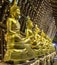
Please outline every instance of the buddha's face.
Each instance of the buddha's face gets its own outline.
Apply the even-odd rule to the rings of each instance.
[[[20,14],[20,8],[15,4],[14,3],[12,7],[11,5],[10,11],[10,15],[14,17],[15,18],[17,18]]]
[[[27,27],[31,29],[32,27],[33,29],[33,24],[31,20],[28,20],[27,23]]]
[[[30,26],[32,29],[33,25],[32,21],[31,20]]]
[[[16,9],[13,14],[13,16],[17,18],[20,14],[20,10],[18,9]]]

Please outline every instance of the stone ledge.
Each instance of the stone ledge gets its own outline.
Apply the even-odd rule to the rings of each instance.
[[[12,64],[15,65],[50,65],[50,64],[53,60],[56,55],[56,52],[54,52],[50,54],[45,56],[42,58],[40,58],[33,60],[32,61],[21,64]],[[9,64],[5,64],[3,65],[8,65]],[[0,64],[2,65],[4,64]],[[10,63],[9,65],[11,65]]]

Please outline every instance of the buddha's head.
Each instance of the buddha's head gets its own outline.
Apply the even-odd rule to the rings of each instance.
[[[40,32],[40,27],[39,29],[37,23],[35,26],[35,32],[38,33]]]
[[[14,0],[13,4],[10,8],[10,15],[13,17],[17,18],[20,14],[20,9],[17,5],[17,4],[16,0]]]
[[[29,29],[33,28],[33,23],[30,18],[31,17],[27,16],[27,20],[26,24],[27,28],[31,28]]]
[[[45,34],[43,30],[42,29],[41,36],[44,37],[45,37]]]

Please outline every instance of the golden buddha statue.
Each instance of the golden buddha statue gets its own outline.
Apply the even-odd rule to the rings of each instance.
[[[26,37],[29,38],[27,37],[32,37],[33,34],[32,30],[33,26],[33,22],[31,21],[29,16],[27,16],[26,27],[25,34],[26,32]]]
[[[39,43],[40,47],[39,49],[43,51],[39,52],[42,53],[44,55],[45,55],[47,50],[46,47],[46,42],[45,35],[46,35],[42,29],[41,33],[40,44]]]
[[[39,43],[40,39],[40,34],[39,36],[40,30],[37,25],[36,23],[34,30],[33,31],[34,37],[32,45],[32,48],[37,48],[37,44]],[[38,45],[38,47],[39,47],[39,46]]]
[[[34,31],[35,40],[39,42],[40,40],[40,33],[39,35],[40,31],[41,33],[40,28],[39,29],[36,23]]]
[[[18,19],[18,18],[20,15],[20,10],[18,6],[17,5],[16,0],[14,0],[14,2],[12,6],[10,8],[10,14],[6,22],[7,24],[7,33],[5,38],[6,38],[7,43],[7,47],[9,48],[13,47],[11,46],[15,44],[13,44],[14,42],[14,38],[17,37],[20,39],[21,39],[20,32],[20,24],[17,19]],[[12,40],[11,41],[11,39],[12,39]]]
[[[7,20],[7,33],[5,38],[7,42],[7,50],[5,54],[4,59],[5,63],[7,61],[14,61],[15,62],[20,61],[24,61],[29,60],[33,58],[34,58],[34,53],[29,44],[25,44],[27,41],[26,37],[25,40],[23,40],[22,35],[20,33],[20,23],[18,22],[18,18],[20,15],[20,10],[18,6],[17,5],[16,0],[14,0],[14,2],[12,6],[10,8],[10,15]],[[29,37],[29,34],[26,36]],[[24,43],[24,41],[25,41],[25,42]]]

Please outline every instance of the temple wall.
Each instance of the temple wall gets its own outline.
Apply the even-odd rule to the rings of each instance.
[[[52,7],[51,7],[51,4],[49,3],[49,0],[41,0],[41,1],[40,0],[36,0],[34,1],[34,0],[31,1],[31,0],[21,0],[19,1],[19,6],[20,6],[21,12],[25,16],[29,15],[31,17],[31,19],[33,21],[34,24],[38,24],[38,27],[42,30],[43,29],[45,33],[52,39],[53,39],[56,31],[55,20],[52,14],[53,14]],[[25,26],[25,24],[24,25],[23,27]],[[25,22],[24,22],[25,23]]]

